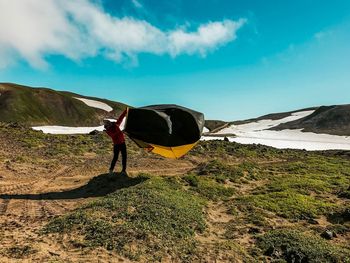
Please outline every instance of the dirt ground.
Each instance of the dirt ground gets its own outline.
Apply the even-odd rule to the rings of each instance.
[[[83,237],[74,236],[74,241],[82,241],[80,245],[72,241],[71,234],[60,235],[41,233],[44,226],[55,217],[66,214],[78,207],[122,188],[123,184],[107,175],[112,155],[111,142],[102,136],[48,136],[21,128],[2,128],[0,123],[0,263],[5,262],[130,262],[116,251],[109,251],[103,248],[92,248],[84,246]],[[139,149],[135,144],[128,142],[128,176],[133,177],[143,173],[153,176],[171,176],[184,175],[193,170],[194,174],[201,172],[202,168],[217,158],[226,166],[215,168],[224,171],[228,166],[237,167],[237,175],[241,176],[238,181],[225,180],[218,186],[233,188],[234,192],[231,197],[210,198],[204,209],[206,224],[205,233],[196,233],[195,239],[198,243],[197,251],[201,256],[197,262],[243,262],[245,258],[249,258],[248,249],[255,247],[255,233],[261,234],[279,228],[294,228],[320,232],[333,225],[325,216],[326,212],[310,224],[307,220],[288,219],[277,215],[271,211],[253,205],[247,201],[244,205],[255,210],[243,209],[233,204],[235,199],[242,196],[253,197],[257,188],[262,193],[267,195],[269,189],[264,186],[268,184],[272,185],[272,175],[279,175],[278,180],[282,183],[289,183],[285,174],[287,168],[302,178],[303,173],[298,173],[301,160],[308,153],[286,151],[282,153],[273,149],[256,146],[223,145],[213,142],[209,145],[205,143],[197,145],[191,153],[178,160],[166,159]],[[318,200],[325,202],[332,201],[338,206],[343,207],[335,193],[317,196]],[[327,163],[339,166],[344,183],[349,170],[342,170],[338,163],[343,163],[343,156],[349,153],[342,153],[340,158]],[[349,233],[340,235],[331,243],[349,246]],[[320,167],[319,177],[329,180],[328,167]],[[305,179],[306,189],[313,189],[313,184]],[[260,172],[255,174],[254,165],[259,165]],[[215,180],[210,193],[216,193]],[[250,165],[253,165],[251,175],[247,177]],[[163,262],[172,262],[170,258],[162,258]],[[120,160],[115,170],[120,171]],[[311,198],[315,195],[316,191],[310,191]],[[313,165],[311,158],[306,164]],[[305,167],[307,172],[312,168]],[[115,177],[122,175],[116,172]]]

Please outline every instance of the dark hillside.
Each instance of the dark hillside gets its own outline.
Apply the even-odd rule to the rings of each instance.
[[[302,129],[306,132],[323,133],[337,135],[343,135],[350,136],[350,105],[338,105],[336,106],[324,106],[320,107],[312,114],[308,116],[298,120],[282,124],[271,129],[277,130],[290,129]]]
[[[35,88],[9,83],[0,83],[0,121],[5,122],[19,122],[28,125],[58,125],[81,126],[98,125],[103,118],[107,116],[113,117],[120,112],[125,106],[124,104],[92,98],[109,104],[114,110],[108,113],[100,109],[93,108],[89,106],[73,97],[84,97],[79,95],[66,92],[61,92],[45,88]]]
[[[219,129],[223,127],[227,124],[227,122],[219,120],[206,120],[205,123],[205,127],[209,129],[210,132],[215,132],[216,129]]]

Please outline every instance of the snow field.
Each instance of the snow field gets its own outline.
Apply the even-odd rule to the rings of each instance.
[[[267,119],[240,125],[232,125],[216,133],[217,134],[234,134],[235,136],[228,137],[229,141],[232,141],[244,144],[261,144],[282,149],[286,148],[312,150],[329,150],[333,149],[350,150],[350,138],[346,136],[340,136],[325,134],[318,134],[310,132],[304,132],[300,129],[292,130],[288,129],[279,131],[267,130],[273,127],[278,126],[279,124],[288,122],[303,118],[313,113],[315,111],[302,111],[293,113],[288,117],[277,120],[271,120]],[[207,137],[203,136],[202,140],[224,139],[222,137]]]
[[[92,107],[104,110],[108,112],[110,112],[114,109],[107,104],[106,103],[94,100],[82,98],[74,97],[74,98],[83,102],[90,107]]]

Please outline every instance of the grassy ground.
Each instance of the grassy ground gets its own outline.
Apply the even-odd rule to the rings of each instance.
[[[157,178],[139,177],[133,179],[142,182],[138,185],[120,190],[85,206],[66,216],[54,220],[45,227],[44,232],[54,232],[67,233],[78,232],[82,239],[75,241],[76,245],[83,246],[102,246],[109,250],[116,250],[123,255],[131,259],[138,260],[142,259],[146,261],[159,260],[167,254],[185,260],[191,257],[195,248],[194,232],[204,232],[205,224],[203,210],[204,200],[183,190],[179,183],[169,178]],[[122,184],[132,179],[118,179]]]
[[[143,159],[152,164],[184,162],[191,163],[193,167],[186,172],[170,176],[164,167],[164,174],[141,173],[133,176],[101,175],[93,179],[84,187],[90,191],[100,192],[104,189],[110,189],[105,196],[96,198],[61,216],[55,217],[40,228],[39,239],[53,240],[67,251],[78,251],[83,254],[95,250],[105,255],[113,254],[132,261],[152,262],[157,261],[196,262],[291,262],[350,262],[350,165],[348,152],[310,152],[295,150],[282,150],[256,145],[243,145],[220,141],[200,142],[183,160],[173,161],[146,154],[130,144],[130,165],[136,167]],[[26,130],[26,137],[18,136],[25,131],[21,128],[10,128],[3,125],[0,137],[22,154],[8,154],[0,157],[15,167],[17,162],[31,162],[37,166],[44,165],[46,157],[54,163],[63,158],[67,162],[77,163],[89,155],[91,165],[110,158],[110,142],[100,134],[75,136],[54,136]],[[34,239],[32,244],[8,247],[0,252],[10,258],[26,258],[39,251]]]
[[[210,258],[220,258],[224,261],[252,261],[307,262],[346,262],[350,260],[349,235],[350,231],[349,210],[349,201],[346,196],[350,182],[350,163],[345,159],[326,156],[322,153],[309,153],[301,151],[282,151],[260,146],[245,146],[222,142],[206,142],[199,145],[192,154],[196,156],[203,154],[202,149],[213,152],[214,158],[203,157],[203,162],[187,174],[176,177],[155,177],[150,175],[148,179],[136,186],[117,192],[78,210],[71,215],[54,220],[44,230],[48,232],[75,233],[89,246],[103,246],[107,249],[115,249],[132,260],[163,260],[168,257],[182,261],[210,260]],[[227,221],[210,218],[210,213],[215,212],[216,207],[223,206],[221,217],[227,217]],[[327,229],[337,236],[330,241],[320,237]],[[227,161],[231,157],[242,158],[236,164]],[[201,242],[204,238],[212,239],[209,243]],[[203,255],[203,246],[207,251]]]

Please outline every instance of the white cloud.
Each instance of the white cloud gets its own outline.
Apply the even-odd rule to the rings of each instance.
[[[104,11],[102,7],[87,0],[78,0],[74,1],[66,0],[0,0],[0,54],[3,59],[0,63],[0,67],[5,67],[17,59],[24,59],[34,67],[43,68],[47,66],[45,57],[51,55],[61,55],[73,60],[79,60],[84,58],[102,55],[111,60],[118,62],[129,60],[137,61],[137,54],[142,53],[149,53],[158,55],[169,54],[174,57],[183,54],[191,55],[196,54],[205,55],[218,47],[236,39],[236,32],[245,22],[244,18],[237,21],[227,20],[219,22],[211,22],[200,25],[196,31],[189,32],[182,28],[165,31],[158,28],[143,20],[139,20],[131,17],[115,17]],[[133,0],[135,7],[140,2]]]
[[[326,35],[326,33],[322,31],[319,32],[314,35],[315,38],[319,40],[325,37]]]
[[[199,53],[204,56],[208,51],[208,50],[212,50],[219,46],[227,43],[236,39],[236,33],[239,28],[243,26],[246,21],[245,19],[241,19],[236,22],[231,20],[225,20],[222,22],[211,22],[207,24],[200,26],[196,32],[187,32],[181,29],[175,30],[169,34],[170,53],[174,56],[178,55],[182,53],[190,54]]]
[[[137,0],[131,0],[133,4],[136,8],[141,8],[144,6]]]
[[[325,30],[318,32],[315,34],[314,33],[314,38],[318,40],[319,41],[326,40],[332,38],[332,37],[336,32],[333,31],[333,29],[325,29]]]

